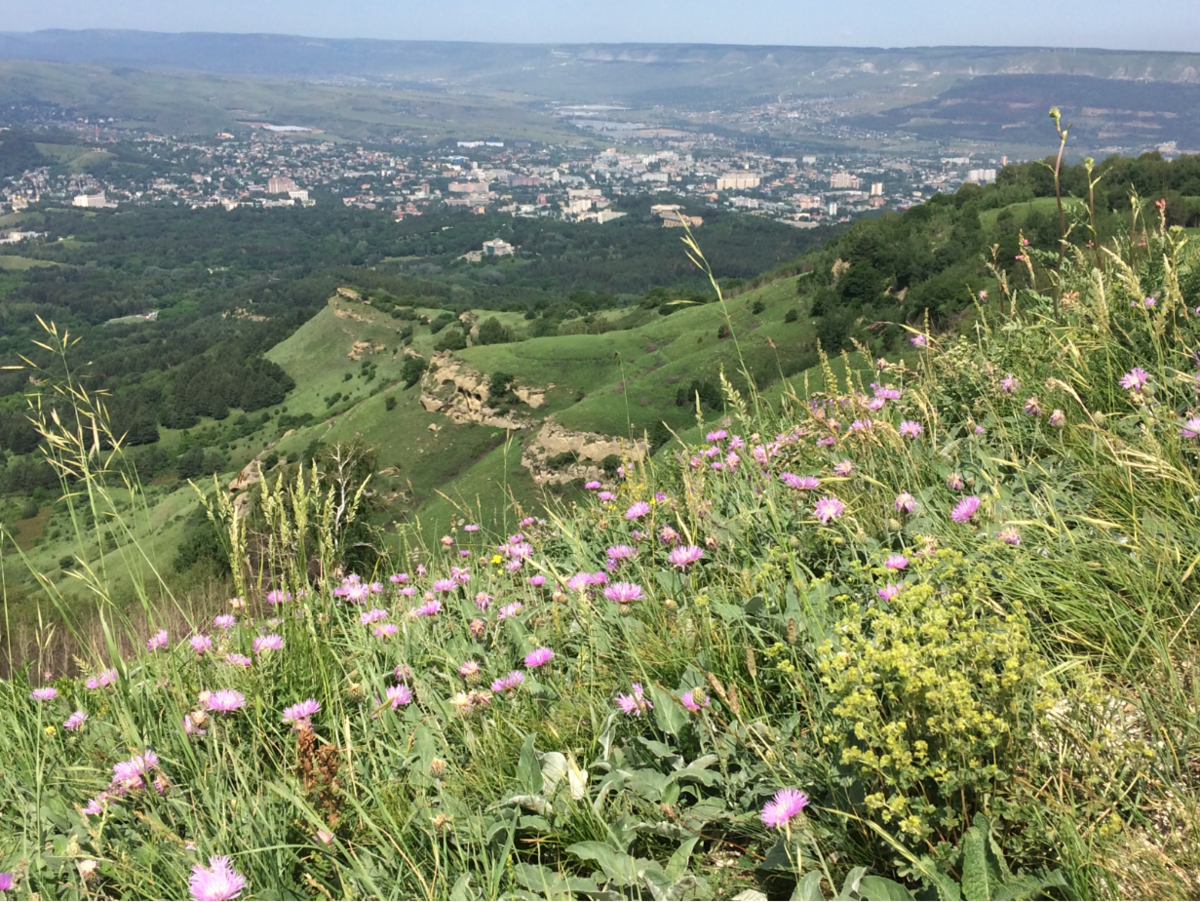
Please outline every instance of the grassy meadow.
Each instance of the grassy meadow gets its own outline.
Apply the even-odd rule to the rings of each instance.
[[[100,613],[80,642],[79,674],[58,668],[46,634],[25,671],[0,685],[0,867],[19,898],[644,898],[648,899],[1177,898],[1200,894],[1196,580],[1200,534],[1200,311],[1177,287],[1200,258],[1194,241],[1151,223],[1098,258],[1035,259],[1032,288],[996,287],[1005,315],[980,305],[961,333],[912,330],[907,351],[884,359],[819,359],[816,370],[759,394],[752,378],[723,384],[729,406],[642,467],[627,461],[615,481],[533,515],[515,506],[490,526],[440,500],[433,533],[404,526],[377,536],[360,521],[367,490],[351,450],[259,486],[247,513],[218,494],[211,509],[235,566],[231,600],[182,593],[156,575],[133,510],[107,517],[135,487],[93,401],[68,383],[57,386],[73,414],[42,422],[81,534],[109,529],[132,575],[133,609],[116,604],[104,573],[79,561],[69,567]],[[788,281],[624,332],[590,336],[599,353],[562,337],[464,351],[482,371],[509,368],[586,395],[555,413],[565,421],[591,402],[590,420],[628,429],[621,412],[638,385],[717,353],[748,370],[787,334]],[[429,433],[427,456],[473,461],[457,477],[462,495],[505,479],[514,452],[501,439],[438,445]],[[393,416],[396,441],[421,425],[420,414],[366,393],[325,429],[343,438]],[[299,368],[316,359],[318,337],[301,329],[274,353]],[[53,579],[44,581],[67,630],[82,630]],[[330,315],[319,332],[338,348],[347,321]],[[318,366],[301,408],[323,398]]]

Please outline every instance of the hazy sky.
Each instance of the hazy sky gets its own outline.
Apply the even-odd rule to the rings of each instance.
[[[49,28],[118,28],[166,31],[268,32],[317,36],[527,42],[620,42],[624,41],[866,46],[959,45],[1006,45],[1200,51],[1200,0],[1046,0],[1033,4],[968,0],[652,0],[235,0],[4,0],[1,31],[25,31]]]

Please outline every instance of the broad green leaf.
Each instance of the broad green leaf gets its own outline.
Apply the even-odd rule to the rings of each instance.
[[[678,881],[686,869],[693,849],[700,837],[692,837],[682,843],[672,855],[665,869],[666,876],[673,882]]]
[[[865,867],[854,867],[847,875],[844,881],[840,892],[835,898],[838,900],[854,900],[859,893],[860,883],[867,870]]]
[[[544,785],[543,776],[534,747],[535,735],[531,732],[525,739],[519,757],[517,769],[517,778],[527,794],[534,795],[541,793]]]
[[[900,902],[900,900],[912,900],[913,896],[904,886],[894,881],[874,875],[863,876],[859,886],[859,894],[869,902]]]
[[[559,874],[538,865],[527,863],[517,863],[514,867],[514,876],[517,882],[526,889],[548,898],[555,897],[569,897],[572,889],[566,879]]]
[[[963,856],[962,877],[962,891],[968,900],[992,900],[994,887],[987,859],[986,841],[983,832],[977,827],[973,826],[965,832],[962,843]]]
[[[822,872],[814,870],[806,873],[796,886],[791,898],[795,902],[824,902],[825,896],[821,888]]]
[[[677,736],[687,723],[688,719],[687,713],[679,702],[652,683],[649,687],[649,693],[654,705],[653,713],[659,729],[668,734]]]
[[[568,846],[566,851],[581,859],[594,861],[609,878],[627,885],[639,883],[639,870],[637,861],[631,856],[623,852],[618,852],[605,843],[593,841],[585,841]]]

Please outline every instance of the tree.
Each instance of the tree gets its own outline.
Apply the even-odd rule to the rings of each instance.
[[[489,317],[480,324],[478,335],[478,340],[481,345],[487,345],[512,342],[512,333],[494,317]]]
[[[404,382],[404,387],[409,388],[419,381],[427,369],[427,362],[423,357],[411,355],[406,357],[401,371]]]

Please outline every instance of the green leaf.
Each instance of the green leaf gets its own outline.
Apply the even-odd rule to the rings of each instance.
[[[797,884],[791,898],[795,902],[824,902],[825,896],[821,888],[822,871],[813,870],[805,874]]]
[[[519,757],[517,769],[517,779],[527,794],[534,795],[541,793],[544,783],[542,771],[534,747],[535,735],[531,732],[525,739]]]
[[[571,888],[567,880],[560,875],[538,865],[527,863],[517,863],[514,867],[514,876],[517,882],[527,890],[537,893],[547,898],[558,897],[570,897]]]
[[[466,902],[475,898],[470,888],[470,874],[462,874],[451,889],[448,899],[457,902]]]
[[[853,900],[859,891],[860,883],[867,870],[865,867],[855,867],[847,875],[844,881],[840,892],[836,898],[838,900]]]
[[[677,736],[688,722],[687,713],[675,699],[651,683],[649,687],[649,693],[654,706],[653,712],[659,729],[668,734]]]
[[[665,873],[671,882],[678,881],[683,875],[687,867],[693,849],[700,837],[692,837],[682,843],[672,855],[665,869]]]
[[[904,886],[894,881],[874,875],[864,876],[860,882],[859,893],[867,902],[900,902],[900,900],[912,900],[913,896]]]
[[[987,859],[986,840],[984,834],[978,827],[973,826],[965,832],[962,845],[963,852],[962,890],[967,899],[992,901],[994,886]]]
[[[566,851],[581,859],[594,861],[608,877],[626,885],[635,884],[639,882],[637,861],[631,856],[623,852],[618,852],[605,843],[593,841],[585,841],[568,846]]]

